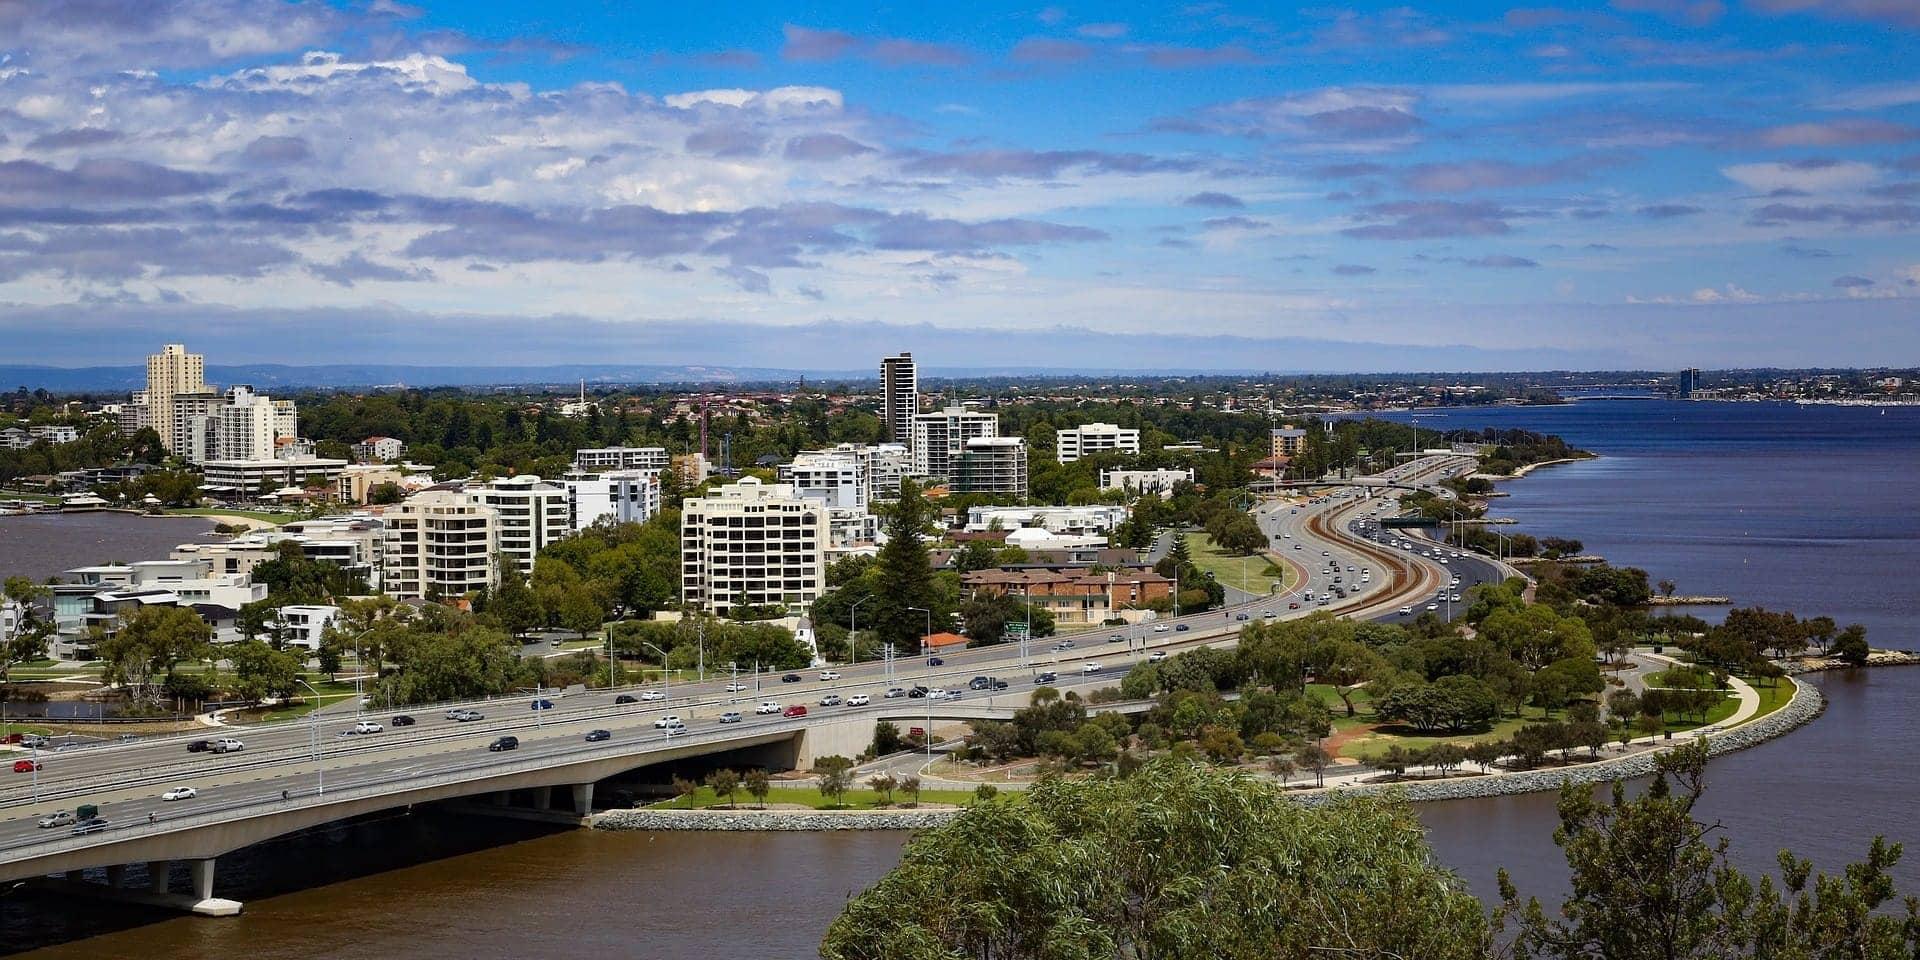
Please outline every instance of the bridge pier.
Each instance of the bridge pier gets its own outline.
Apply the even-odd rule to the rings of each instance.
[[[591,816],[593,807],[594,784],[589,782],[584,784],[576,784],[571,787],[573,806],[576,814],[583,818]]]
[[[171,893],[168,888],[168,874],[171,864],[169,860],[145,861],[149,880],[144,887],[127,884],[127,865],[109,865],[105,868],[106,884],[84,881],[82,870],[71,870],[58,877],[41,878],[37,884],[62,893],[167,908],[209,917],[225,917],[239,914],[243,906],[239,901],[213,897],[215,859],[189,860],[193,890],[187,894]]]
[[[172,863],[170,860],[147,861],[146,866],[148,877],[148,889],[149,893],[164,895],[168,893],[169,885],[169,875]]]
[[[200,900],[212,899],[215,859],[189,860],[190,880],[193,895]]]
[[[111,888],[121,888],[126,886],[126,877],[127,867],[123,864],[117,864],[106,867],[106,885]]]
[[[548,811],[552,809],[552,787],[543,786],[532,789],[532,808],[537,811]]]

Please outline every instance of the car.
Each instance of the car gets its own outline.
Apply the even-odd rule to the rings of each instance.
[[[13,773],[31,773],[43,769],[43,764],[39,761],[28,759],[21,759],[14,762],[12,766]]]
[[[190,786],[179,786],[163,792],[161,799],[168,802],[197,798],[197,790]]]
[[[781,712],[781,705],[772,701],[766,701],[759,704],[756,708],[756,713],[766,715],[777,714]]]
[[[637,698],[631,695],[625,694],[615,696],[613,703],[616,705],[624,705],[638,703]]]
[[[782,711],[781,715],[786,718],[792,718],[805,717],[807,714],[807,707],[800,705],[794,705],[786,708]]]
[[[793,673],[787,673],[780,678],[783,683],[794,683],[801,682],[802,678],[799,674]]]
[[[929,689],[923,686],[916,685],[908,690],[906,694],[907,698],[912,699],[919,699],[929,697]]]
[[[1150,662],[1158,662],[1166,660],[1169,656],[1166,650],[1155,650],[1146,658]]]
[[[71,835],[78,836],[101,832],[107,829],[110,823],[106,818],[94,817],[76,823],[70,831]]]
[[[730,693],[741,692],[748,690],[749,688],[747,684],[737,681],[733,681],[726,685],[725,690]]]
[[[244,750],[245,744],[236,738],[228,737],[213,739],[210,748],[211,752],[218,754],[237,752]]]
[[[1185,623],[1180,623],[1175,626],[1175,630],[1178,632],[1186,632],[1190,630],[1190,626]]]
[[[501,736],[492,741],[488,747],[489,752],[501,752],[515,750],[519,744],[518,738],[513,736]]]
[[[676,715],[667,715],[655,720],[654,727],[657,729],[662,729],[684,722]]]
[[[665,735],[669,738],[685,735],[689,732],[687,727],[683,724],[676,724],[665,729]]]
[[[1081,669],[1082,675],[1097,673],[1101,671],[1101,666],[1097,663],[1093,662],[1089,662],[1082,665]]]
[[[415,718],[409,715],[394,715],[390,721],[392,726],[397,727],[412,726],[416,724]]]
[[[584,742],[600,742],[610,740],[611,736],[611,731],[604,729],[596,729],[590,731],[584,735]]]
[[[1298,601],[1290,601],[1287,608],[1291,610],[1296,610],[1301,608],[1301,603]]]
[[[642,691],[639,695],[639,700],[646,702],[652,702],[663,701],[667,699],[663,692],[655,690]]]
[[[24,747],[29,748],[43,748],[49,746],[51,741],[45,737],[34,734],[25,734],[20,737],[19,744]]]
[[[1425,609],[1430,612],[1438,610],[1438,604],[1434,603],[1427,604]]]
[[[722,714],[719,718],[719,723],[724,724],[736,724],[742,722],[743,718],[739,712],[729,711]]]
[[[846,698],[845,704],[850,707],[869,705],[871,701],[869,695],[863,694],[856,694]]]
[[[468,709],[459,709],[449,713],[449,718],[458,722],[474,722],[484,719],[484,715],[477,711]]]
[[[1153,632],[1158,633],[1164,633],[1169,632],[1171,628],[1169,625],[1162,623],[1163,624],[1158,624],[1153,628]]]
[[[1007,681],[996,678],[991,681],[989,689],[995,691],[1009,689],[1009,684]]]
[[[44,829],[71,825],[75,823],[75,815],[69,811],[57,811],[39,819],[37,823],[38,827]]]
[[[1398,609],[1398,613],[1402,615],[1409,615],[1413,612],[1411,606],[1402,606]]]
[[[1324,557],[1329,557],[1331,552],[1323,550],[1321,554]]]
[[[1035,678],[1036,683],[1043,684],[1057,683],[1058,677],[1057,673],[1050,671],[1039,673]]]
[[[976,690],[981,690],[988,689],[991,684],[991,679],[986,676],[975,676],[968,682],[969,689]]]
[[[841,676],[840,672],[829,670],[822,670],[818,676],[819,680],[824,681],[832,681],[839,680]]]
[[[819,706],[837,706],[843,704],[843,699],[839,695],[833,694],[828,694],[819,699]]]
[[[357,735],[377,734],[384,731],[384,727],[378,722],[367,720],[357,722],[353,729],[353,733]]]
[[[196,739],[188,743],[186,748],[189,753],[206,752],[211,749],[211,741],[206,739]]]
[[[1278,615],[1276,611],[1270,610],[1266,610],[1262,615],[1264,619],[1275,619]],[[1290,608],[1298,609],[1298,603],[1290,603]]]
[[[932,657],[928,659],[927,664],[930,667],[940,667],[945,665],[945,659],[938,657]]]
[[[1462,602],[1462,594],[1455,593],[1450,595],[1450,602]]]
[[[1235,621],[1245,621],[1249,619],[1249,614],[1242,612],[1235,615]]]
[[[1293,550],[1299,551],[1303,549],[1302,545],[1296,542],[1293,546]]]
[[[904,688],[894,687],[885,691],[882,698],[889,699],[893,699],[905,697],[908,693]]]
[[[452,720],[460,720],[463,714],[470,712],[465,708],[454,707],[445,712],[445,719]]]

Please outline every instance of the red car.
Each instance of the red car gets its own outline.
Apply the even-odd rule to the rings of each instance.
[[[799,705],[794,705],[786,708],[783,712],[783,717],[791,718],[798,717],[803,717],[807,715],[807,707]]]
[[[12,771],[18,773],[30,773],[44,768],[42,764],[36,761],[24,759],[13,762]]]
[[[1289,609],[1300,609],[1300,603],[1296,601],[1297,602],[1289,602]]]

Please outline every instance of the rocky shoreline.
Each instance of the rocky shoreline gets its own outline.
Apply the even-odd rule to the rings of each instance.
[[[590,825],[594,829],[616,831],[663,832],[674,831],[744,831],[767,832],[862,830],[924,830],[944,825],[964,813],[961,809],[914,809],[847,811],[813,810],[679,810],[630,809],[607,811],[593,815]]]
[[[1857,668],[1856,666],[1834,658],[1827,657],[1815,659],[1804,659],[1781,664],[1788,675],[1796,675]],[[1867,661],[1858,668],[1911,665],[1920,664],[1920,654],[1909,651],[1887,649],[1870,651]]]

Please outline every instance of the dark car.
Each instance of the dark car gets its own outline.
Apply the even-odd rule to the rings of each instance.
[[[598,742],[610,740],[611,735],[610,731],[603,729],[595,729],[585,734],[584,740],[587,742]]]
[[[944,659],[939,657],[931,657],[927,662],[929,667],[938,667],[946,665]]]
[[[90,834],[104,831],[109,826],[109,822],[106,818],[93,817],[81,821],[72,828],[70,834],[76,836]]]
[[[929,691],[927,687],[917,685],[907,690],[907,698],[914,699],[925,698]]]
[[[1249,614],[1242,612],[1235,615],[1235,620],[1240,621],[1245,621],[1249,619]]]
[[[790,673],[782,676],[781,680],[784,683],[790,683],[801,682],[802,678],[799,674]]]
[[[638,702],[635,696],[624,694],[616,696],[613,702],[617,705],[633,704]]]
[[[990,678],[985,676],[976,676],[969,681],[969,689],[976,690],[983,690],[988,689],[992,682]]]
[[[1175,631],[1184,632],[1190,629],[1189,624],[1181,623],[1175,625]]]
[[[1057,682],[1059,676],[1054,672],[1049,671],[1038,674],[1035,679],[1037,683],[1045,684],[1050,683]]]
[[[416,724],[416,720],[411,715],[396,715],[391,718],[390,725],[396,727],[412,726]]]
[[[1008,689],[1009,685],[1007,681],[1001,680],[996,678],[991,680],[990,685],[990,689],[995,690],[1003,690]]]
[[[187,751],[191,753],[206,752],[211,749],[211,744],[209,740],[203,739],[198,739],[192,741],[187,744]]]
[[[539,699],[531,702],[530,709],[534,711],[549,710],[553,708],[552,701],[545,699]]]
[[[519,742],[516,736],[503,736],[498,738],[488,745],[489,752],[499,752],[517,749]]]
[[[1107,643],[1119,643],[1124,641],[1125,639],[1123,635],[1116,634],[1114,635],[1110,635],[1107,639]]]

